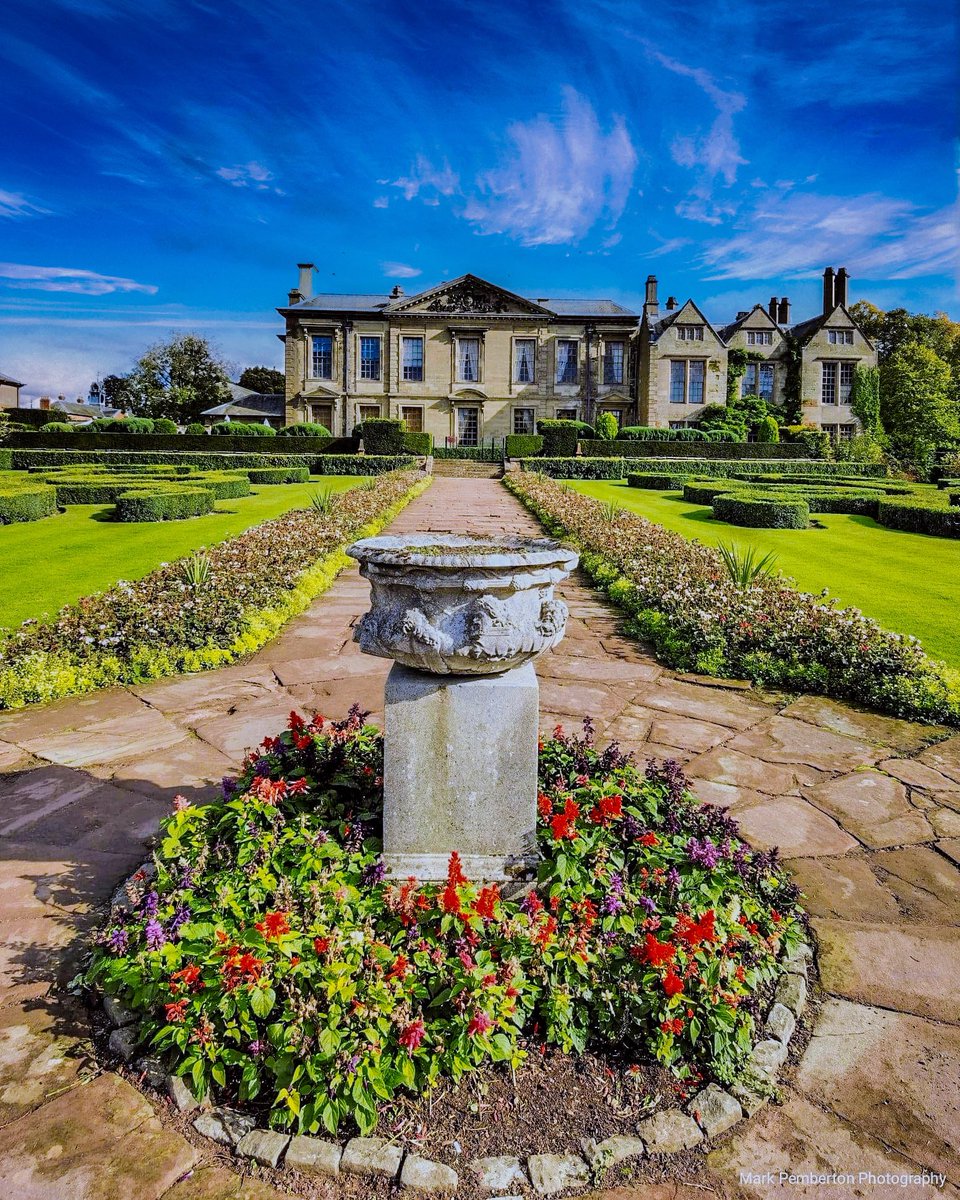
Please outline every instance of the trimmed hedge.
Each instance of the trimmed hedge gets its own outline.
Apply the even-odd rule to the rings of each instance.
[[[545,474],[555,478],[576,479],[619,479],[625,476],[625,462],[623,458],[585,457],[541,457],[537,458],[519,460],[522,470]]]
[[[537,422],[537,433],[543,437],[542,454],[547,457],[567,457],[576,455],[578,441],[588,437],[592,438],[595,432],[593,427],[584,422],[559,419],[544,419]]]
[[[810,509],[803,499],[786,499],[771,495],[766,496],[749,497],[741,493],[716,495],[713,504],[713,514],[716,519],[732,524],[750,528],[806,529],[809,524]]]
[[[314,422],[300,422],[282,427],[278,432],[279,437],[303,437],[332,438],[331,431],[321,424]]]
[[[662,427],[626,426],[619,431],[619,439],[629,441],[645,441],[716,442],[723,441],[725,436],[723,431],[718,430],[691,428],[674,429]]]
[[[260,423],[253,422],[221,421],[213,424],[210,429],[210,434],[214,436],[236,436],[258,438],[266,437],[272,438],[277,436],[277,431],[270,426]]]
[[[196,436],[189,434],[99,434],[87,427],[76,427],[73,432],[55,436],[40,432],[10,433],[9,446],[19,449],[37,449],[60,448],[69,451],[170,451],[176,453],[191,451],[219,453],[231,452],[264,454],[265,446],[263,437],[216,436],[215,440],[205,432]],[[356,453],[359,447],[359,439],[336,437],[279,436],[270,440],[269,453],[273,455],[332,453]]]
[[[54,487],[41,483],[32,483],[25,486],[10,486],[0,483],[0,525],[34,521],[57,514],[57,493]]]
[[[42,427],[40,431],[43,436],[65,434],[72,437],[75,426],[69,422],[64,422],[52,421]]]
[[[505,440],[505,456],[510,459],[532,457],[540,454],[543,450],[544,440],[543,436],[536,434],[508,434]]]
[[[12,450],[0,448],[0,470],[9,470],[13,468]]]
[[[253,453],[182,452],[176,453],[149,451],[138,452],[122,450],[114,452],[102,450],[54,450],[46,451],[13,449],[12,454],[12,468],[20,470],[46,470],[52,467],[63,466],[73,467],[93,465],[110,468],[133,466],[137,467],[176,466],[202,470],[228,470],[267,467],[311,466],[315,456],[308,454],[294,456]]]
[[[64,473],[52,473],[46,477],[46,482],[55,487],[58,505],[69,505],[112,503],[123,493],[132,487],[143,490],[184,486],[202,488],[210,492],[215,500],[239,498],[251,494],[250,480],[245,473],[198,472],[186,477],[153,478],[140,477],[138,473],[124,474],[95,473],[74,476]],[[306,470],[303,475],[308,478]]]
[[[308,482],[310,477],[310,471],[308,467],[267,467],[265,468],[251,468],[246,471],[249,481],[253,484],[262,484],[267,485]]]
[[[404,424],[401,419],[389,418],[378,418],[362,421],[355,430],[362,440],[365,453],[373,455],[398,455],[404,453]]]
[[[470,447],[465,446],[449,447],[434,447],[433,458],[440,460],[456,460],[486,462],[502,461],[503,452],[502,448],[498,451],[494,445]]]
[[[429,456],[433,454],[434,440],[433,434],[427,432],[413,431],[404,431],[403,438],[403,445],[406,452],[418,456]]]
[[[931,503],[931,498],[922,496],[910,497],[882,497],[878,500],[876,519],[881,525],[902,531],[927,534],[935,536],[956,538],[960,537],[960,508],[953,507],[954,501],[949,502],[948,494],[939,491],[936,496],[944,498],[941,504]]]
[[[787,443],[755,443],[720,441],[711,441],[707,451],[702,441],[670,440],[669,450],[665,453],[662,439],[648,440],[626,440],[618,439],[613,441],[585,440],[580,443],[583,456],[660,457],[696,457],[708,453],[711,457],[744,461],[755,460],[802,459],[807,456],[803,445]]]
[[[169,485],[152,489],[131,490],[118,495],[116,501],[116,518],[123,522],[151,522],[183,519],[212,512],[215,496],[206,488]]]
[[[627,476],[627,482],[630,487],[671,491],[683,489],[688,476],[679,474],[632,473]]]
[[[416,459],[411,456],[380,456],[363,454],[365,455],[341,456],[329,455],[313,457],[310,466],[311,474],[316,475],[338,474],[347,475],[380,475],[396,470],[406,469],[416,465]]]
[[[604,479],[625,477],[635,464],[635,460],[613,459],[597,458],[542,458],[520,459],[522,469],[546,474],[555,478]],[[739,477],[745,468],[741,462],[702,458],[682,459],[669,456],[659,456],[647,464],[653,473],[707,477]],[[824,463],[818,460],[791,460],[790,473],[800,475],[849,474],[849,464]],[[886,467],[873,465],[859,468],[864,477],[886,476]],[[771,460],[752,464],[775,472],[781,463]]]

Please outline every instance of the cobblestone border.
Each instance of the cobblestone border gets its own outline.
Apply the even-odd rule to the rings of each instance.
[[[614,1135],[602,1140],[580,1139],[581,1154],[543,1154],[481,1157],[465,1164],[464,1170],[483,1195],[506,1200],[523,1200],[520,1192],[505,1194],[507,1188],[528,1189],[541,1196],[588,1189],[602,1171],[632,1159],[682,1152],[720,1135],[761,1109],[774,1089],[800,1016],[806,1007],[812,947],[805,941],[781,961],[783,970],[761,1031],[766,1035],[754,1045],[741,1081],[726,1090],[711,1082],[682,1108],[665,1109],[638,1123],[636,1137]],[[109,1050],[141,1073],[151,1086],[164,1090],[182,1114],[202,1109],[193,1121],[194,1130],[238,1155],[271,1168],[288,1167],[309,1176],[330,1178],[344,1174],[388,1179],[414,1191],[454,1197],[461,1177],[451,1166],[423,1158],[382,1137],[356,1137],[343,1144],[311,1136],[287,1134],[256,1126],[252,1116],[221,1106],[202,1107],[180,1077],[168,1074],[158,1059],[136,1057],[135,1014],[110,997],[103,997],[103,1009],[113,1028],[108,1041]],[[130,877],[115,893],[114,903],[123,903]],[[153,871],[153,863],[147,863],[136,874]]]

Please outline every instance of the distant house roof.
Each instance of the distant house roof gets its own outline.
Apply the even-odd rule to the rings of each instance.
[[[1,373],[0,374],[0,384],[5,385],[13,386],[18,388],[24,386],[23,383]]]
[[[56,400],[51,403],[51,409],[79,419],[113,418],[121,414],[122,410],[118,408],[63,400]]]
[[[775,329],[780,330],[780,326],[770,315],[767,309],[761,304],[755,304],[751,310],[745,313],[736,320],[724,326],[719,329],[719,335],[724,342],[728,342],[730,338],[734,335],[753,314],[759,310],[765,316],[766,316]]]
[[[261,394],[231,383],[229,389],[234,399],[203,411],[201,415],[207,417],[238,419],[251,418],[262,420],[266,418],[285,418],[285,398],[283,394]]]

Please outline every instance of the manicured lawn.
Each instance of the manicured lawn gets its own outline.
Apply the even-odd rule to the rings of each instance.
[[[0,627],[15,626],[27,619],[52,615],[64,605],[95,592],[102,591],[120,579],[135,580],[161,564],[237,534],[250,527],[295,508],[309,506],[311,496],[326,486],[341,492],[364,482],[361,476],[325,476],[306,483],[255,487],[250,497],[219,501],[212,514],[187,520],[150,523],[119,523],[108,519],[112,505],[69,506],[63,514],[38,521],[0,527]]]
[[[895,531],[881,526],[868,517],[818,513],[814,519],[825,527],[805,530],[758,530],[736,527],[713,520],[710,508],[685,502],[679,492],[666,493],[628,487],[625,482],[573,482],[574,488],[601,501],[612,501],[687,537],[713,546],[720,542],[773,551],[778,555],[777,568],[804,590],[816,592],[826,589],[844,605],[857,607],[888,629],[919,637],[930,655],[960,669],[960,540]]]

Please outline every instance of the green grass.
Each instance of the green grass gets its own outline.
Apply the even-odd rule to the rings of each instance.
[[[364,482],[363,476],[325,476],[306,483],[254,487],[252,496],[219,501],[213,513],[192,519],[151,523],[119,523],[109,519],[113,505],[70,505],[63,514],[34,522],[0,526],[0,627],[12,627],[29,618],[41,618],[86,595],[101,591],[121,579],[135,580],[160,565],[240,533],[246,529],[295,508],[308,507],[312,494],[330,488],[342,492]]]
[[[930,655],[960,669],[960,622],[956,619],[960,600],[960,540],[889,530],[867,517],[836,514],[817,514],[813,519],[825,527],[802,530],[767,530],[736,527],[714,520],[710,508],[684,501],[680,492],[666,493],[628,487],[625,482],[573,481],[572,487],[602,502],[612,501],[665,527],[712,546],[722,542],[777,553],[775,569],[792,578],[803,590],[817,592],[826,589],[844,605],[857,607],[890,630],[918,637]]]

